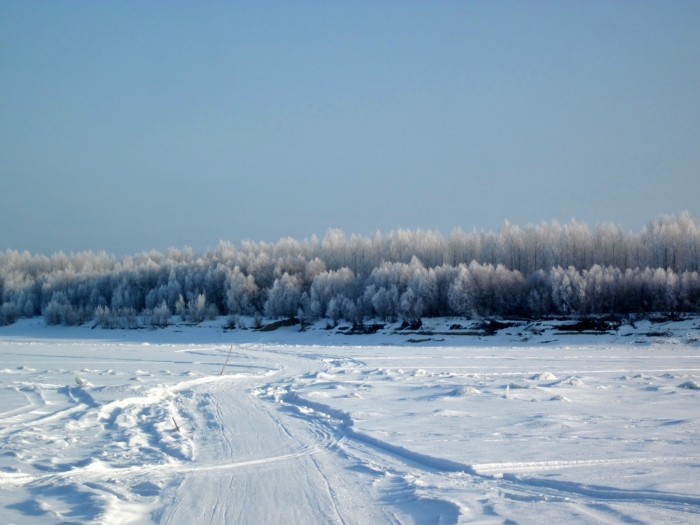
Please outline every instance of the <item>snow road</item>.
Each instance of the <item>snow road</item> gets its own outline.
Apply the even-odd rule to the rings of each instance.
[[[338,441],[325,429],[290,416],[250,394],[250,390],[260,383],[259,379],[226,381],[205,384],[188,392],[187,412],[194,415],[191,422],[196,434],[197,463],[201,466],[184,473],[182,482],[173,495],[160,523],[369,523],[386,521],[381,512],[377,511],[366,491],[359,490],[361,483],[346,483],[337,472],[351,465],[332,451]]]
[[[292,329],[266,334],[222,332],[219,326],[180,327],[159,331],[93,331],[80,328],[51,328],[32,320],[0,330],[0,523],[103,523],[107,524],[274,523],[530,523],[574,521],[578,523],[693,523],[700,519],[700,420],[697,415],[700,351],[695,338],[681,339],[694,324],[679,326],[666,340],[593,336],[558,336],[558,342],[526,346],[500,336],[458,347],[451,340],[417,345],[391,334],[346,339],[321,330],[298,333]]]

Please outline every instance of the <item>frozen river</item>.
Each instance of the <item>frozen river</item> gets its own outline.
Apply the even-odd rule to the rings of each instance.
[[[222,331],[223,320],[205,326],[136,331],[46,327],[38,318],[0,329],[0,523],[145,523],[180,524],[205,523],[418,523],[696,523],[700,518],[700,420],[699,416],[700,348],[696,339],[697,321],[689,320],[664,327],[662,337],[652,336],[644,324],[603,335],[557,335],[546,327],[527,337],[513,330],[488,337],[429,336],[422,339],[388,331],[352,337],[315,326],[300,334],[295,326],[271,332]]]

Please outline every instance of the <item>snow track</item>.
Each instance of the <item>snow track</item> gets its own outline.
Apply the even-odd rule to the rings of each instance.
[[[185,471],[180,486],[171,496],[173,501],[161,518],[160,523],[310,523],[362,523],[383,521],[382,513],[375,512],[375,507],[362,491],[357,491],[357,484],[348,483],[336,474],[340,459],[331,451],[337,444],[335,437],[324,428],[307,424],[277,410],[249,393],[257,381],[249,380],[235,384],[219,382],[203,385],[191,399],[198,408],[196,461],[204,467]],[[214,464],[223,458],[240,459],[226,464]],[[365,509],[358,514],[355,504]],[[213,492],[210,487],[224,487]]]

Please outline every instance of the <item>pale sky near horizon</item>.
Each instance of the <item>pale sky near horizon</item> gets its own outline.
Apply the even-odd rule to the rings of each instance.
[[[454,228],[496,230],[505,219],[519,225],[547,220],[621,223],[626,230],[639,231],[651,217],[686,210],[700,220],[700,2],[462,2],[450,1],[304,2],[51,2],[1,1],[0,6],[0,250],[13,249],[49,254],[58,251],[105,250],[118,255],[188,245],[199,251],[226,241],[322,237],[330,226],[361,234],[402,228],[439,230],[446,235]]]

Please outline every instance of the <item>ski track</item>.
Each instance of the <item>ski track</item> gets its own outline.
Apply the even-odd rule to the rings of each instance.
[[[439,523],[531,523],[573,521],[584,523],[696,522],[700,517],[700,492],[696,481],[700,424],[693,411],[698,393],[681,386],[700,372],[698,346],[667,345],[653,352],[616,345],[564,345],[560,334],[557,346],[452,348],[359,346],[288,345],[277,342],[236,344],[224,369],[230,344],[141,345],[98,341],[74,344],[38,340],[29,342],[0,339],[0,385],[13,405],[0,414],[0,523],[149,523],[172,524],[207,523]],[[77,386],[75,380],[88,381],[97,386]]]

